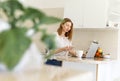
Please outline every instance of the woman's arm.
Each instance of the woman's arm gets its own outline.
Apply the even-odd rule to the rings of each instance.
[[[69,51],[70,48],[67,46],[65,47],[56,49],[54,52],[55,54],[65,51]]]
[[[70,49],[69,52],[69,54],[76,57],[77,55],[76,51],[74,49]]]
[[[59,53],[63,51],[68,51],[70,55],[75,56],[77,56],[75,49],[72,48],[74,47],[70,47],[66,46],[67,47],[60,48],[55,50],[54,52],[55,54]]]

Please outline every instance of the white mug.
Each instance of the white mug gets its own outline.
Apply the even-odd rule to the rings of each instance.
[[[76,53],[77,53],[77,57],[82,58],[83,52],[82,50],[77,50]]]

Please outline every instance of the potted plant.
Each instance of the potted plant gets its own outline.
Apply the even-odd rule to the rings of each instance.
[[[42,32],[42,36],[40,40],[41,40],[46,44],[49,49],[54,49],[55,47],[54,40],[54,36],[47,33],[45,29],[40,28],[41,25],[46,24],[51,24],[56,23],[62,20],[56,17],[48,16],[46,14],[39,10],[34,8],[29,7],[25,7],[17,0],[5,0],[0,2],[0,8],[1,12],[5,14],[6,20],[9,25],[9,29],[4,31],[0,32],[0,62],[4,63],[10,69],[12,69],[20,60],[23,55],[30,46],[32,42],[32,41],[30,36],[38,32]],[[32,24],[33,25],[29,27],[29,26],[24,24],[26,21],[30,21]],[[0,19],[2,19],[2,16],[0,16]],[[30,33],[31,32],[33,33]]]

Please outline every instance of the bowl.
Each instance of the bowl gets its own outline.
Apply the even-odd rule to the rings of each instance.
[[[78,50],[76,51],[77,57],[82,58],[83,54],[83,51],[82,50]]]
[[[106,58],[110,58],[110,54],[104,54],[104,56],[102,57]]]

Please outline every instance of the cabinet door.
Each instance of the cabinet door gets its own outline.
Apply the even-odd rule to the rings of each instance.
[[[75,29],[76,28],[84,26],[83,25],[83,0],[74,0],[76,1],[72,0],[66,0],[64,12],[64,17],[68,17],[69,18],[73,21]]]
[[[106,27],[108,15],[107,12],[108,14],[108,0],[74,0],[76,1],[72,0],[67,0],[65,4],[64,17],[68,17],[71,18],[74,23],[75,28],[81,27],[88,28],[97,28]]]
[[[83,15],[84,13],[83,26],[88,28],[90,27],[91,28],[103,27],[106,27],[107,18],[108,16],[107,17],[108,9],[108,0],[84,0],[83,5],[84,3],[83,8],[84,6],[84,11]]]
[[[83,63],[77,62],[73,62],[63,61],[63,65],[62,66],[66,68],[77,69],[75,70],[85,71],[92,72],[93,76],[93,80],[91,81],[96,81],[96,72],[97,74],[96,69],[96,65],[95,64]]]

